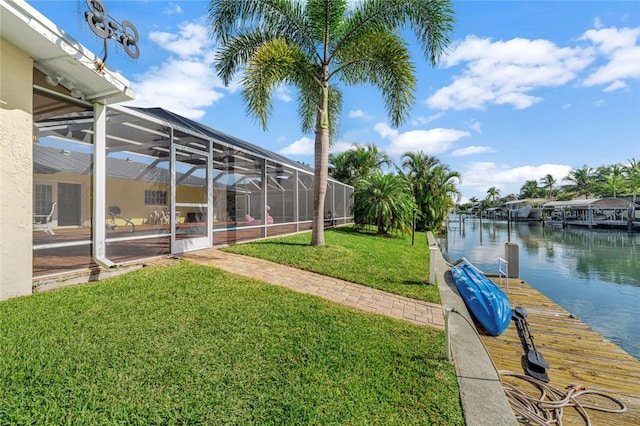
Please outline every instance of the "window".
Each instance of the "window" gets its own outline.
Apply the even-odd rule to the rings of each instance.
[[[52,188],[53,189],[52,185],[36,184],[34,192],[34,214],[41,215],[45,215],[50,213],[51,209],[51,205],[53,201],[52,192],[53,194]]]
[[[149,190],[145,190],[145,205],[167,205],[167,191]]]

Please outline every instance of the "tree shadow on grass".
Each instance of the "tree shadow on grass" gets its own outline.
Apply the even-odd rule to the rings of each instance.
[[[404,280],[403,279],[402,284],[409,285],[422,285],[426,286],[431,285],[425,280]]]
[[[286,246],[307,247],[311,245],[309,243],[301,242],[296,242],[274,241],[264,240],[262,241],[255,241],[250,244],[261,245]]]
[[[336,228],[329,230],[332,232],[349,235],[360,235],[376,237],[387,238],[398,238],[398,236],[394,234],[378,234],[376,229],[370,228],[372,229],[355,226],[345,226]]]

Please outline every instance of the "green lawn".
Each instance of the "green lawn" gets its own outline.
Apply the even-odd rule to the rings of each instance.
[[[419,327],[380,316],[359,313],[320,299],[187,262],[180,262],[172,266],[146,268],[104,281],[0,302],[0,424],[406,424],[463,425],[454,367],[445,360],[443,333],[427,327]]]
[[[441,303],[437,285],[429,285],[429,251],[425,233],[415,234],[415,244],[411,246],[411,236],[381,237],[353,227],[342,227],[325,231],[325,247],[310,247],[310,232],[290,236],[234,245],[225,249],[225,251],[253,256],[361,284],[412,298],[435,303]]]

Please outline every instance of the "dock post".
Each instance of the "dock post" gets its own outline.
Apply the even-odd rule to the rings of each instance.
[[[435,274],[436,254],[438,250],[437,246],[431,246],[429,247],[430,253],[430,270],[429,283],[433,285],[435,285]]]
[[[519,278],[519,248],[516,243],[507,242],[505,245],[505,258],[507,261],[509,266],[507,275],[507,279],[510,278]]]

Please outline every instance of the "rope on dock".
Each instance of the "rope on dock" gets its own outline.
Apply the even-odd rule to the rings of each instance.
[[[554,388],[545,383],[524,374],[503,370],[498,371],[501,377],[507,376],[516,378],[528,382],[540,391],[540,396],[536,397],[509,383],[502,382],[509,402],[519,421],[529,424],[548,425],[554,424],[562,425],[563,409],[567,407],[575,408],[584,420],[587,426],[592,425],[587,409],[610,413],[622,413],[626,411],[626,405],[618,399],[610,395],[597,391],[587,389],[579,385],[568,385],[565,391]],[[579,396],[587,394],[597,396],[612,402],[619,408],[610,408],[582,403],[577,400]]]

